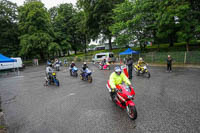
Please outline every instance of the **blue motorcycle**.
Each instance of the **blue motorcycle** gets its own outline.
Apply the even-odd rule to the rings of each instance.
[[[73,68],[70,68],[70,75],[76,77],[78,76],[78,69],[75,65]]]
[[[87,82],[92,83],[92,76],[91,75],[92,73],[87,67],[86,70],[82,70],[82,73],[80,75],[80,79],[82,80],[89,81]]]
[[[54,72],[53,71],[50,75],[45,78],[46,80],[45,84],[44,85],[46,86],[54,84],[57,86],[60,86],[59,80],[56,78],[56,73]]]

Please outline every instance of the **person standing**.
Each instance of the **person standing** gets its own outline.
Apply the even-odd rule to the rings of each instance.
[[[128,71],[129,79],[132,79],[132,74],[133,62],[132,58],[129,57],[127,60]]]
[[[172,62],[173,60],[170,55],[168,55],[167,62],[167,72],[172,72]]]

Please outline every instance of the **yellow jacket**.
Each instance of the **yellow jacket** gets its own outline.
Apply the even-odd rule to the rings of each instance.
[[[144,61],[138,61],[138,64],[136,65],[142,66],[146,64]]]
[[[109,80],[111,88],[116,88],[116,85],[122,84],[122,82],[124,82],[129,85],[131,85],[130,81],[129,80],[124,73],[122,73],[119,75],[118,75],[114,72],[110,75],[110,79]]]

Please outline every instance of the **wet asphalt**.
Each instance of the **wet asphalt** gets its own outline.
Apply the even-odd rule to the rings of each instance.
[[[5,117],[9,133],[179,133],[200,133],[200,69],[182,68],[175,68],[172,73],[166,73],[164,67],[150,67],[151,78],[150,79],[140,76],[133,75],[132,83],[134,87],[136,94],[135,102],[138,114],[138,118],[134,121],[130,120],[125,110],[120,108],[110,101],[108,90],[107,90],[105,85],[113,68],[109,71],[98,70],[97,66],[90,64],[89,66],[92,71],[93,82],[91,84],[85,81],[81,81],[80,78],[70,77],[69,72],[66,68],[62,67],[61,71],[57,72],[57,76],[60,81],[60,87],[53,86],[43,87],[45,74],[45,66],[33,67],[29,67],[20,73],[20,76],[10,75],[6,75],[0,76],[0,92],[2,103],[2,107],[5,113]]]

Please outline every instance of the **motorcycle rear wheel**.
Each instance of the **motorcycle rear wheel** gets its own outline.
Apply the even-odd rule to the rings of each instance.
[[[99,69],[102,70],[102,66],[99,65]]]
[[[127,113],[129,117],[131,120],[135,120],[137,117],[137,111],[135,106],[129,106],[129,105],[125,108],[127,109]]]

